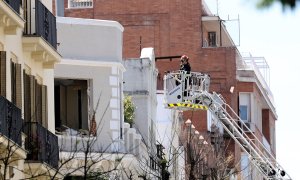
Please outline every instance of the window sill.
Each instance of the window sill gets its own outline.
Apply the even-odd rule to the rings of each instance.
[[[88,6],[84,7],[71,7],[65,8],[68,10],[81,9],[91,9],[94,7],[92,6]]]

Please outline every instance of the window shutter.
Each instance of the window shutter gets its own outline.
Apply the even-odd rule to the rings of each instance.
[[[6,52],[4,51],[0,51],[0,82],[1,80],[0,85],[0,95],[6,97]]]
[[[42,124],[46,129],[48,126],[48,118],[47,120],[48,116],[47,97],[47,87],[46,85],[42,85],[42,123],[44,124]]]
[[[21,73],[22,72],[21,69],[21,64],[16,64],[16,106],[21,109],[22,109],[22,88]]]
[[[10,64],[11,70],[11,102],[16,105],[16,65],[12,60]]]
[[[25,122],[30,122],[31,120],[31,101],[30,84],[30,76],[25,73],[25,69],[23,72],[24,89],[24,118]]]
[[[31,105],[30,109],[31,111],[30,116],[31,122],[36,122],[36,118],[35,113],[36,115],[35,111],[36,113],[35,97],[35,77],[31,75],[29,76],[30,78],[30,107]]]
[[[42,124],[42,86],[39,84],[38,83],[36,79],[35,80],[35,108],[36,122],[40,122],[38,123]]]

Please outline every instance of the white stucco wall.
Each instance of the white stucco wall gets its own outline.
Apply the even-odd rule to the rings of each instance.
[[[134,126],[141,135],[147,144],[148,147],[152,146],[153,148],[156,142],[155,138],[156,120],[156,108],[157,104],[156,95],[156,86],[157,70],[155,66],[155,59],[154,52],[153,48],[144,48],[141,53],[141,57],[136,59],[128,59],[123,62],[126,71],[124,74],[124,93],[130,95],[136,107],[136,111],[135,115]]]
[[[89,91],[89,116],[95,109],[96,113],[97,133],[96,142],[94,147],[96,151],[117,151],[121,150],[122,142],[121,131],[123,124],[123,115],[122,110],[123,104],[122,100],[123,74],[125,70],[121,63],[122,59],[122,38],[123,28],[118,22],[112,21],[73,18],[57,17],[57,33],[59,46],[57,51],[62,55],[63,59],[61,63],[55,66],[54,74],[55,78],[88,80],[90,82]],[[97,106],[98,100],[100,105]]]
[[[122,62],[122,36],[124,28],[117,22],[115,21],[98,20],[63,17],[57,17],[57,32],[59,47],[58,45],[58,50],[62,56],[66,59],[75,59],[99,61]]]
[[[117,141],[118,142],[120,138],[120,123],[123,122],[123,118],[120,107],[122,106],[121,96],[120,92],[115,94],[115,91],[119,92],[121,87],[120,86],[120,82],[122,82],[122,77],[121,75],[125,69],[124,69],[122,65],[118,63],[105,64],[100,62],[90,62],[74,60],[63,60],[61,63],[55,66],[55,78],[68,79],[73,79],[90,80],[91,84],[89,97],[92,104],[90,104],[90,116],[94,109],[96,113],[95,115],[97,126],[97,134],[96,141],[95,150],[105,149],[110,146],[113,142]],[[99,101],[98,109],[97,107],[98,99]],[[115,147],[119,147],[117,143]],[[116,68],[119,71],[115,71]]]
[[[47,8],[48,10],[52,12],[52,0],[40,0]]]
[[[157,114],[156,118],[157,122],[157,127],[156,131],[157,135],[157,141],[162,144],[165,149],[164,148],[165,157],[168,161],[172,161],[172,162],[168,169],[171,174],[171,179],[175,179],[177,178],[181,179],[184,177],[185,159],[185,155],[184,148],[180,146],[179,138],[181,126],[179,120],[178,113],[177,111],[165,108],[163,104],[164,99],[164,95],[162,91],[157,93],[157,100],[158,104],[157,109]]]

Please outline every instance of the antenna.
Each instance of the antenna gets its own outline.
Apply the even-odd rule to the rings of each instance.
[[[219,16],[219,0],[216,0],[217,13],[217,16]]]

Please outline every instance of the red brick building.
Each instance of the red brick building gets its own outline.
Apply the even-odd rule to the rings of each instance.
[[[210,74],[211,78],[211,83],[210,90],[220,93],[235,112],[241,112],[240,105],[243,104],[243,108],[246,112],[247,120],[251,129],[262,141],[266,141],[274,153],[275,151],[275,121],[277,117],[271,93],[267,91],[268,87],[264,80],[259,77],[259,72],[255,70],[255,62],[251,61],[253,65],[244,62],[241,56],[226,30],[221,19],[217,16],[211,15],[204,3],[200,0],[159,0],[155,1],[143,0],[133,0],[129,1],[119,0],[112,0],[108,1],[100,0],[88,0],[80,1],[64,0],[64,8],[61,3],[56,9],[58,13],[64,16],[97,19],[115,20],[119,22],[124,26],[123,43],[123,58],[128,58],[139,57],[141,48],[148,47],[154,47],[156,57],[188,55],[190,59],[190,63],[193,71],[201,72]],[[185,119],[190,118],[192,122],[200,132],[207,132],[208,128],[206,111],[196,111],[184,113]],[[170,71],[179,69],[179,59],[172,59],[172,61],[166,60],[161,60],[157,61],[157,66],[159,70],[158,85],[158,89],[162,89],[163,77],[165,71]],[[236,145],[232,144],[230,149],[235,150],[236,157],[241,157],[241,153],[240,148]],[[229,91],[234,88],[233,92]]]
[[[227,99],[235,110],[237,110],[237,102],[230,99],[236,99],[236,91],[234,94],[228,93],[231,86],[236,86],[236,58],[237,54],[236,47],[231,44],[222,47],[217,44],[220,42],[215,42],[210,46],[204,43],[207,38],[208,28],[219,29],[219,19],[208,20],[207,27],[201,18],[207,14],[203,10],[201,1],[192,0],[186,1],[170,1],[166,0],[152,1],[145,0],[133,1],[126,1],[126,2],[119,0],[109,1],[93,0],[91,7],[81,8],[72,8],[68,0],[64,0],[64,16],[71,17],[102,19],[115,20],[121,23],[124,27],[123,58],[139,57],[141,48],[148,47],[154,47],[156,57],[167,56],[176,56],[184,54],[188,55],[190,59],[190,63],[193,71],[209,73],[212,79],[211,86],[211,90],[222,93]],[[165,60],[157,61],[157,66],[159,70],[158,89],[162,89],[163,75],[165,71],[170,71],[179,69],[179,59],[173,59],[173,61]],[[206,130],[206,124],[197,124],[198,120],[194,119],[199,130]]]

